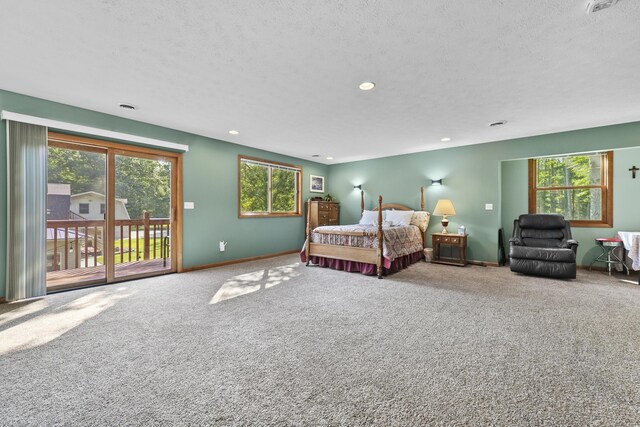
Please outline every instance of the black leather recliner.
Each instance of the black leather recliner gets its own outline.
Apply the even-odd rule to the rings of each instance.
[[[513,236],[510,240],[510,248],[509,253],[511,271],[524,274],[560,278],[576,278],[576,255],[578,242],[572,239],[570,224],[563,216],[552,214],[526,214],[520,216],[514,223]]]

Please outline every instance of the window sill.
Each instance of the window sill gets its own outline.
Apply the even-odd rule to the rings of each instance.
[[[613,228],[613,224],[612,224],[605,222],[598,222],[578,220],[569,220],[570,224],[572,228]]]
[[[253,214],[248,214],[244,213],[246,214],[240,214],[239,213],[238,218],[264,218],[285,217],[300,217],[303,215],[300,213],[287,213],[257,214],[259,213]]]

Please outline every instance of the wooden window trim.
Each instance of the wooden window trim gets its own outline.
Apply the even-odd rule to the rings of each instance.
[[[172,175],[171,187],[172,187],[171,199],[175,201],[175,209],[173,213],[173,221],[175,245],[175,251],[172,255],[172,269],[179,273],[183,272],[183,197],[182,193],[183,181],[183,154],[179,152],[168,151],[123,143],[50,131],[48,131],[48,146],[69,149],[79,149],[83,151],[102,153],[107,156],[107,162],[112,161],[116,154],[125,155],[133,155],[147,159],[156,160],[170,161],[175,171]],[[138,278],[138,276],[127,276],[121,279],[107,275],[107,283],[111,283]],[[108,228],[113,228],[115,216],[115,211],[110,215],[105,213]],[[113,253],[114,249],[112,240],[107,238],[106,247],[108,253]],[[114,176],[107,176],[108,186],[112,186],[111,193],[115,190]],[[94,282],[75,283],[68,288],[72,288],[91,284]],[[140,277],[151,277],[156,275],[156,272],[140,275]],[[94,283],[106,283],[101,278]],[[112,169],[107,167],[107,173]],[[106,194],[110,194],[109,187]],[[59,289],[67,288],[67,286],[63,286]]]
[[[537,180],[536,159],[528,159],[529,195],[529,213],[534,215],[537,211],[537,201],[536,192],[539,190],[547,190],[551,189],[556,190],[586,188],[600,188],[602,191],[602,220],[570,220],[571,227],[598,228],[613,228],[613,151],[607,151],[604,156],[604,160],[601,170],[601,185],[582,186],[570,187],[536,187]]]
[[[298,217],[302,216],[302,184],[303,168],[300,166],[248,156],[242,155],[238,155],[237,170],[237,196],[238,218],[263,218],[286,217]],[[243,160],[253,161],[263,163],[268,165],[281,166],[298,170],[296,182],[296,212],[276,213],[269,212],[265,213],[242,213],[241,208],[241,165]],[[269,198],[271,198],[271,189],[269,189]]]

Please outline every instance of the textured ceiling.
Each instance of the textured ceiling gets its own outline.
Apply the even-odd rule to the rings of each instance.
[[[256,1],[84,0],[0,0],[0,88],[293,156],[334,163],[640,120],[640,0],[623,0],[615,7],[593,14],[585,14],[587,0],[494,0],[472,1],[432,0],[375,1],[287,0]],[[378,85],[370,92],[359,91],[358,84],[369,79]],[[117,108],[122,101],[138,105],[136,112]],[[488,128],[488,122],[507,120],[506,126]],[[238,129],[240,135],[228,135],[229,129]]]

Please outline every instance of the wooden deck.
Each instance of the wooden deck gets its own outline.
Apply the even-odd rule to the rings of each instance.
[[[86,282],[98,282],[102,280],[106,281],[106,268],[103,264],[98,266],[47,272],[47,288],[54,288]],[[163,259],[144,260],[135,262],[119,264],[115,264],[115,278],[122,278],[129,276],[171,270],[171,259],[167,258],[165,267]]]

